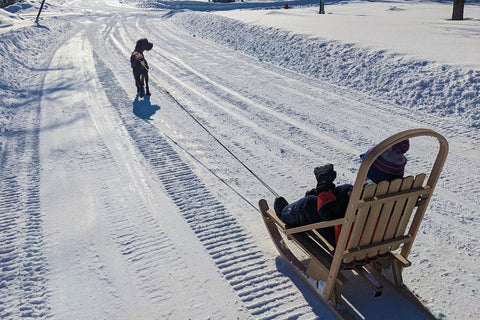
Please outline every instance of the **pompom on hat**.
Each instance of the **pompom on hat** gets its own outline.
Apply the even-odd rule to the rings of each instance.
[[[410,144],[408,139],[407,139],[398,143],[393,146],[392,147],[393,151],[400,154],[404,154],[409,150]]]

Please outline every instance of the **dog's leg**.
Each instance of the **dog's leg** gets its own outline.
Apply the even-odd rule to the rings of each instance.
[[[136,82],[135,84],[137,89],[137,93],[138,95],[141,91],[141,87],[137,81]]]
[[[134,72],[133,75],[134,75],[135,85],[137,89],[137,93],[140,94],[142,90],[143,85],[141,79],[141,74],[137,72]]]
[[[149,88],[149,78],[148,73],[146,73],[144,74],[146,89],[146,95],[151,95]]]
[[[140,74],[139,77],[138,84],[139,90],[139,94],[140,98],[143,98],[145,94],[144,85],[144,78],[143,74]]]

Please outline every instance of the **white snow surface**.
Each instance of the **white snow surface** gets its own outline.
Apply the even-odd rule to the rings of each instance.
[[[405,283],[427,302],[431,313],[442,319],[480,319],[480,297],[480,4],[466,1],[464,21],[451,21],[452,3],[440,1],[326,1],[325,15],[318,15],[318,1],[291,1],[291,9],[283,9],[284,2],[250,1],[225,4],[202,1],[109,0],[47,1],[38,23],[34,23],[41,1],[25,0],[0,11],[0,319],[335,319],[334,315],[277,254],[255,206],[260,197],[272,202],[274,197],[238,160],[276,191],[293,202],[315,185],[313,167],[332,162],[338,174],[336,184],[353,182],[359,163],[358,155],[390,135],[410,128],[431,128],[448,138],[450,153],[410,256],[413,265],[404,271]],[[150,66],[152,96],[137,100],[129,59],[137,39],[147,37],[155,46],[145,54]],[[427,170],[438,146],[431,139],[412,139],[408,156],[407,175]],[[365,311],[367,319],[414,318],[414,313],[391,313],[396,303],[386,300],[383,308]],[[198,124],[202,124],[238,158],[234,158]]]

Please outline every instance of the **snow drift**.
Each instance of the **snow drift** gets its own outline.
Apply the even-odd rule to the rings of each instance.
[[[405,56],[380,50],[367,50],[356,45],[295,34],[277,29],[248,24],[233,19],[207,14],[182,12],[174,15],[172,19],[175,23],[184,27],[193,35],[209,39],[256,57],[260,60],[278,65],[301,73],[330,81],[341,86],[347,86],[373,97],[385,100],[391,103],[410,107],[412,111],[419,110],[447,116],[453,115],[465,123],[476,128],[480,128],[480,70],[467,70],[457,67]]]

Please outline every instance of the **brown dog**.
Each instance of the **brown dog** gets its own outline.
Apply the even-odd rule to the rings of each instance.
[[[150,95],[148,80],[149,80],[148,73],[149,68],[146,60],[143,54],[144,50],[151,50],[154,45],[145,38],[137,40],[135,49],[132,54],[130,60],[137,89],[137,92],[142,99],[146,95]],[[146,91],[145,93],[144,84],[146,85]]]

